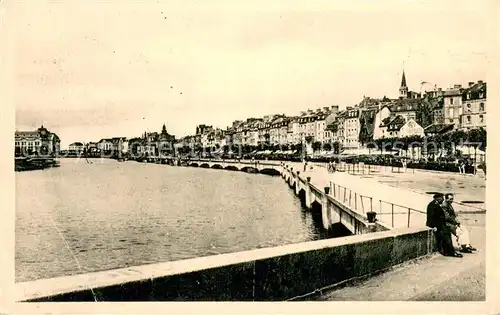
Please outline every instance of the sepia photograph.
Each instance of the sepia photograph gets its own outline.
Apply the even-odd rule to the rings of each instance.
[[[37,1],[4,2],[6,19],[12,27],[10,94],[14,115],[9,133],[11,156],[5,154],[12,177],[12,252],[14,285],[7,292],[18,305],[59,305],[51,302],[159,302],[283,302],[290,307],[323,304],[327,312],[334,313],[328,302],[486,302],[486,257],[493,257],[487,244],[487,161],[494,161],[486,136],[495,120],[491,113],[492,47],[497,41],[496,17],[499,6],[495,1],[336,1],[328,2],[174,1]],[[86,311],[79,303],[70,303],[80,312]]]

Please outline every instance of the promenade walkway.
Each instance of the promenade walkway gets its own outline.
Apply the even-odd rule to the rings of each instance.
[[[319,296],[312,297],[311,300],[336,301],[470,301],[485,301],[485,289],[486,276],[485,267],[485,230],[484,226],[469,227],[471,235],[471,242],[479,250],[471,254],[464,254],[464,258],[443,257],[439,253],[424,259],[406,263],[392,270],[337,290],[326,292]]]
[[[483,204],[469,206],[465,205],[455,204],[459,219],[470,232],[472,245],[479,250],[471,254],[464,254],[463,258],[444,257],[439,254],[418,261],[410,262],[382,274],[337,290],[326,292],[310,299],[332,301],[439,301],[480,301],[485,299],[485,216]],[[434,191],[455,193],[457,201],[470,200],[485,200],[485,178],[477,175],[464,175],[439,172],[394,173],[382,172],[366,175],[352,175],[342,172],[329,174],[324,167],[315,166],[304,173],[302,163],[293,163],[293,167],[306,176],[311,176],[312,184],[325,185],[330,181],[347,187],[359,193],[373,198],[374,211],[378,211],[375,200],[380,199],[425,211],[428,203],[433,197],[425,192]],[[425,214],[411,213],[410,226],[425,226]],[[404,227],[407,223],[407,213],[402,213],[394,216],[395,227]],[[376,216],[383,222],[390,225],[391,215],[386,213],[388,209],[384,209]]]
[[[377,212],[377,218],[388,226],[401,227],[408,227],[408,212],[410,213],[409,227],[425,226],[426,217],[425,212],[428,204],[432,199],[432,195],[428,192],[455,192],[458,201],[469,200],[484,201],[485,185],[484,179],[476,176],[453,174],[448,174],[441,172],[392,173],[379,172],[368,175],[353,175],[343,172],[328,173],[325,167],[316,166],[303,172],[303,163],[291,162],[287,165],[293,166],[295,170],[301,171],[301,175],[311,177],[311,182],[320,187],[328,186],[332,181],[332,189],[336,189],[336,194],[340,194],[343,199],[343,187],[347,188],[347,195],[356,193],[358,211],[362,213],[370,209]],[[484,204],[477,204],[469,205],[457,203],[453,206],[457,212],[462,213],[484,212]],[[363,200],[363,210],[359,211],[362,198]],[[422,212],[408,211],[408,207]]]

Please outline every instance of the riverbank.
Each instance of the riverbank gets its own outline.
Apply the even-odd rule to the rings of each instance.
[[[60,166],[60,162],[53,158],[39,157],[15,157],[15,171],[19,172],[20,171],[40,170],[45,168],[56,167]]]

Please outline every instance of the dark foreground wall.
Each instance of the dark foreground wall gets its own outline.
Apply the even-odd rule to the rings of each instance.
[[[17,301],[94,301],[94,297],[99,301],[192,301],[196,300],[211,301],[275,301],[289,299],[341,281],[379,271],[411,259],[426,255],[434,251],[432,232],[425,228],[404,229],[359,235],[255,250],[165,263],[148,265],[94,273],[20,283],[16,285]]]

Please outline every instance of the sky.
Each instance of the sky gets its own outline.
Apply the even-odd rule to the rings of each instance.
[[[488,58],[494,32],[492,14],[496,2],[444,1],[316,1],[290,2],[264,1],[214,1],[209,3],[172,1],[71,1],[38,1],[19,1],[14,4],[15,84],[16,130],[31,130],[43,125],[60,136],[63,148],[73,141],[97,141],[102,138],[120,136],[130,137],[139,136],[145,131],[160,131],[164,122],[168,132],[179,137],[194,133],[197,124],[207,124],[225,128],[235,120],[280,113],[295,115],[303,110],[333,105],[347,106],[356,104],[364,97],[397,97],[403,67],[410,90],[420,92],[422,80],[446,88],[456,83],[466,85],[468,81],[487,80]]]

